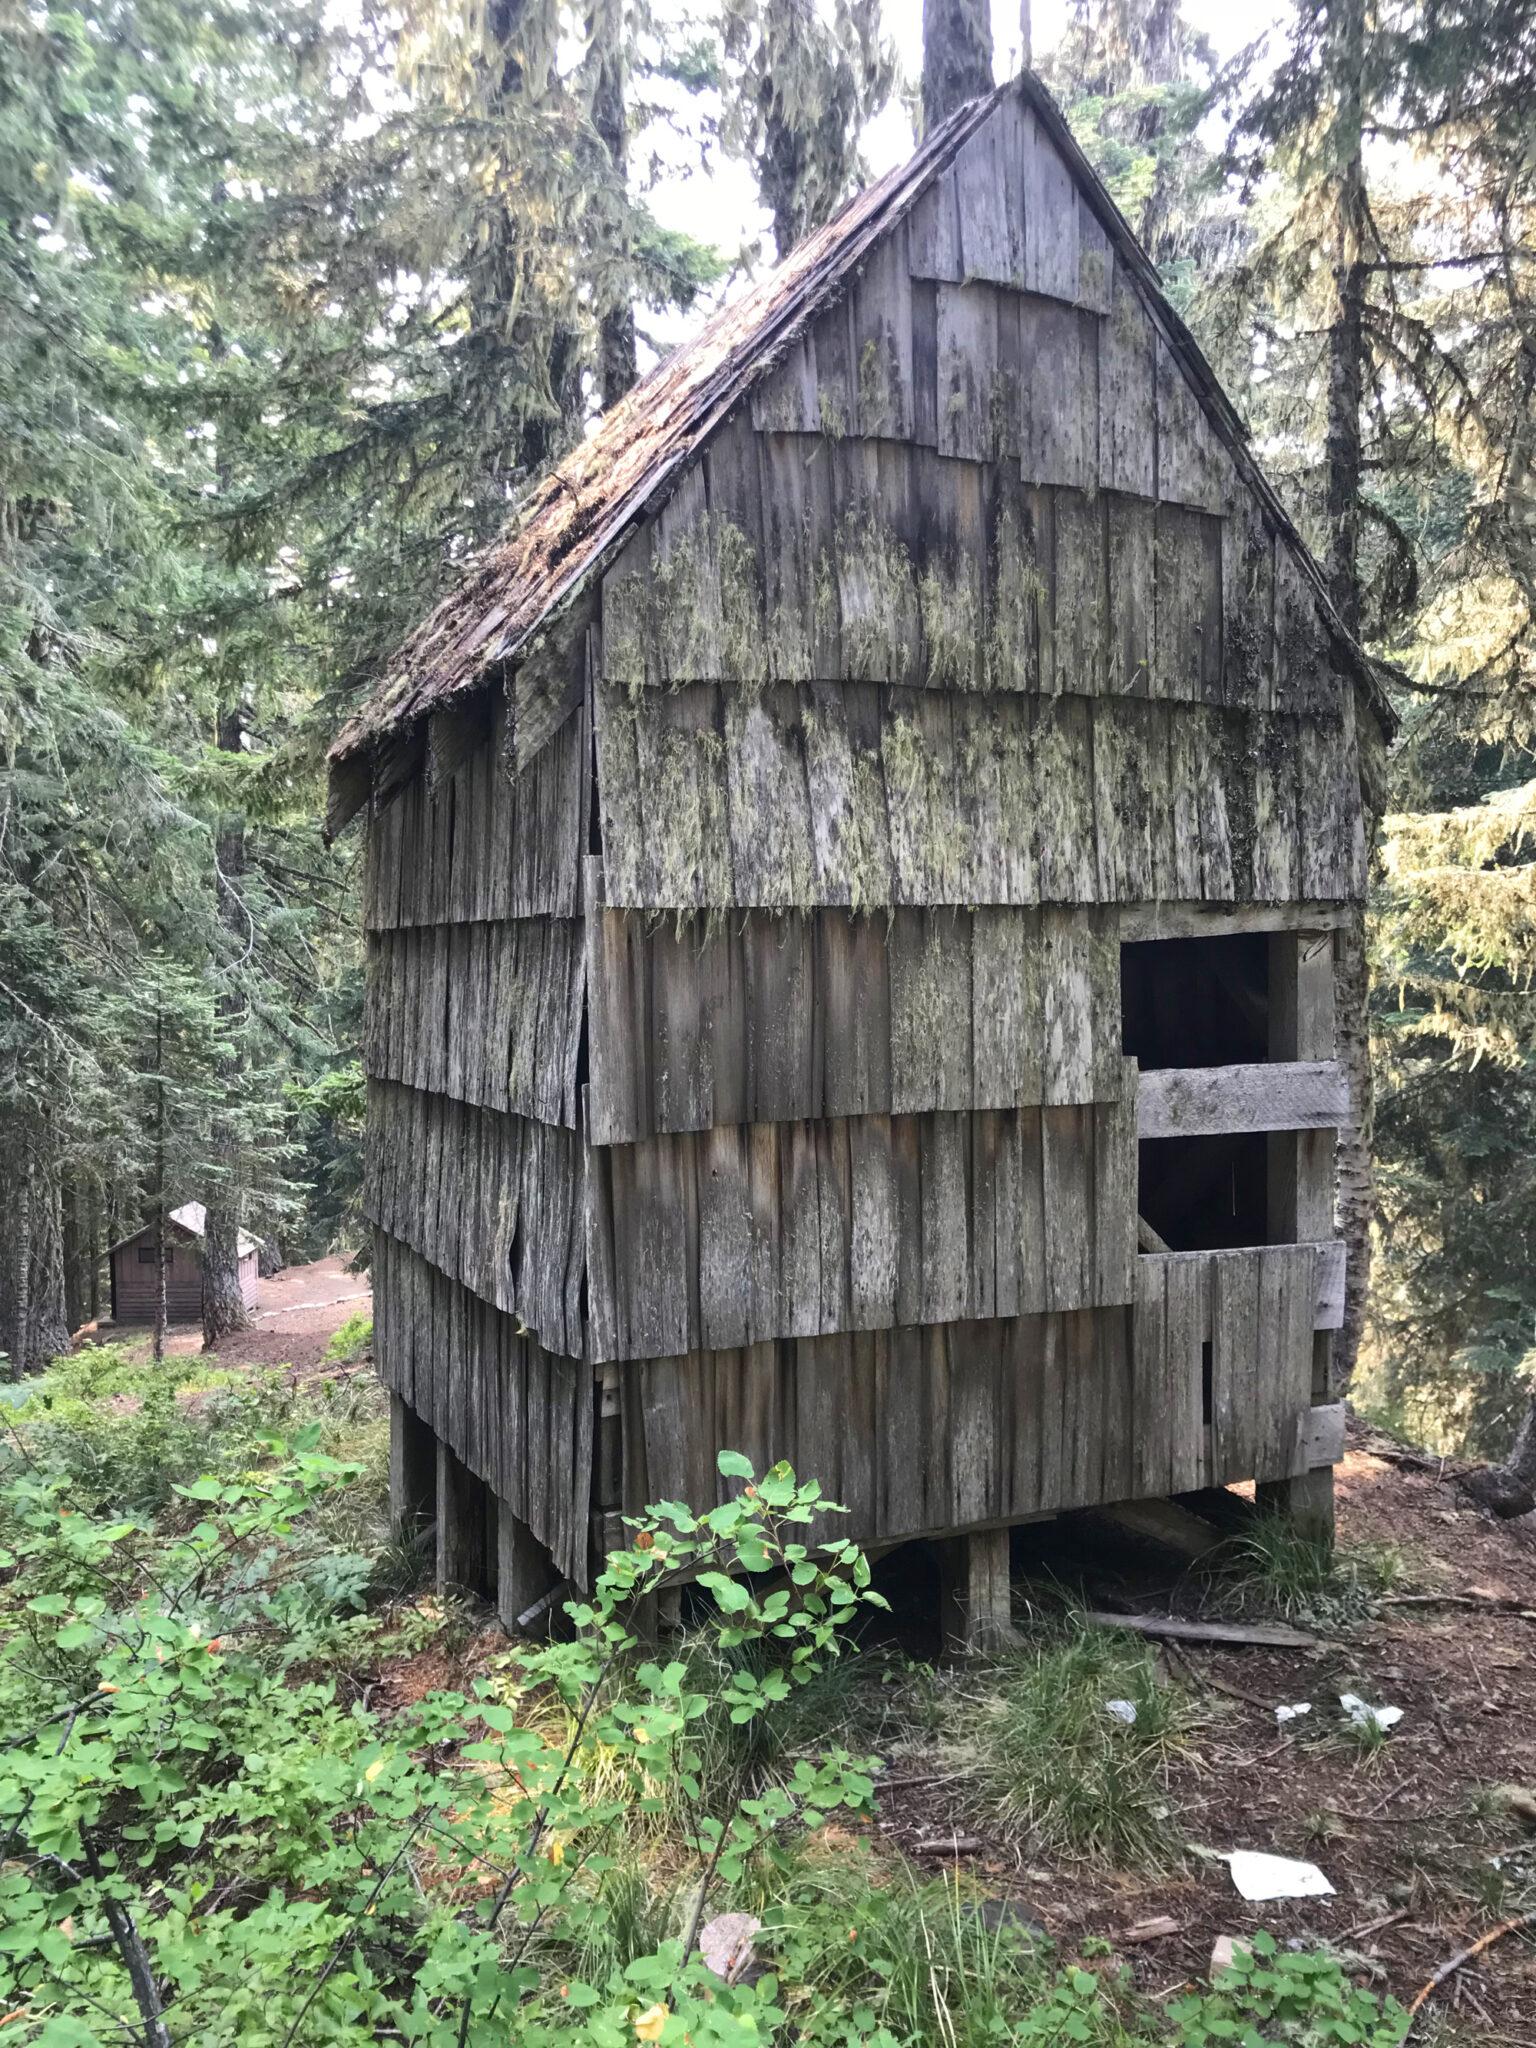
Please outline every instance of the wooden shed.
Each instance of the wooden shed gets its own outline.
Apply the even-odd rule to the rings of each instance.
[[[1367,882],[1360,765],[1391,717],[1372,668],[1331,611],[1320,574],[1247,449],[1240,422],[1044,89],[1028,76],[959,112],[614,410],[412,641],[332,753],[331,832],[366,808],[368,1163],[378,1366],[394,1395],[396,1512],[436,1515],[443,1577],[492,1584],[513,1618],[554,1572],[579,1583],[644,1503],[718,1496],[717,1451],[789,1461],[852,1511],[840,1529],[875,1547],[946,1536],[979,1630],[1005,1597],[1008,1525],[1047,1513],[1252,1479],[1324,1522],[1343,1422],[1329,1378],[1344,1262],[1333,1236],[1334,1133],[1350,1112],[1335,1042],[1335,933],[1355,916]]]
[[[203,1313],[202,1246],[205,1233],[206,1206],[193,1201],[168,1212],[165,1231],[166,1309],[170,1321],[200,1321]],[[113,1247],[110,1254],[111,1312],[114,1323],[152,1323],[156,1313],[157,1293],[154,1229],[148,1225]],[[254,1307],[257,1293],[259,1248],[257,1241],[242,1231],[239,1240],[239,1274],[242,1296],[248,1309]]]

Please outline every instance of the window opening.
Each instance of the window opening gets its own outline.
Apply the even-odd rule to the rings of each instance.
[[[1145,1070],[1259,1063],[1269,1058],[1269,942],[1266,934],[1230,934],[1217,937],[1132,942],[1121,947],[1122,1048]],[[1269,1148],[1264,1133],[1143,1139],[1138,1146],[1138,1214],[1170,1251],[1227,1249],[1266,1243],[1269,1235]]]

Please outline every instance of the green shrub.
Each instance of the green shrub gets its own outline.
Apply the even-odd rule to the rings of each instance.
[[[328,1341],[323,1358],[328,1363],[352,1363],[370,1354],[373,1340],[373,1318],[370,1312],[355,1311],[341,1324]]]
[[[1272,1935],[1262,1930],[1253,1937],[1251,1953],[1238,1948],[1231,1968],[1222,1973],[1210,1992],[1176,2002],[1170,2010],[1184,2048],[1211,2048],[1237,2042],[1248,2048],[1290,2048],[1325,2048],[1325,2044],[1350,2044],[1350,2048],[1398,2048],[1409,2030],[1409,2014],[1393,1999],[1380,2000],[1374,1993],[1353,1986],[1336,1957],[1323,1952],[1282,1953]]]

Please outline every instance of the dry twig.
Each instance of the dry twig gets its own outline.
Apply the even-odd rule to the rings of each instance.
[[[1469,1962],[1509,1934],[1536,1925],[1536,1911],[1530,1911],[1502,1922],[1472,1944],[1450,1958],[1438,1968],[1416,1995],[1409,2008],[1410,2016],[1416,2015],[1436,1989],[1458,1972]]]

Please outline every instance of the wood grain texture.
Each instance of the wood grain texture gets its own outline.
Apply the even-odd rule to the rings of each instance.
[[[1138,1082],[1138,1137],[1162,1138],[1244,1132],[1338,1129],[1348,1110],[1347,1082],[1339,1062],[1328,1060],[1262,1063],[1203,1068],[1183,1068],[1142,1071]]]
[[[1309,903],[1355,901],[1363,884],[1357,834],[1350,829],[1352,739],[1342,722],[1112,696],[1041,697],[847,683],[773,687],[753,696],[708,683],[645,696],[638,707],[627,690],[599,685],[596,718],[606,897],[614,907],[661,910],[1122,902],[1243,903],[1269,899],[1280,845]]]
[[[597,1145],[734,1123],[1115,1100],[1121,1092],[1118,949],[1113,915],[1101,909],[898,909],[886,914],[748,912],[726,921],[695,914],[663,919],[599,905],[588,909],[589,1063],[588,1130]]]
[[[564,1575],[587,1584],[589,1509],[594,1407],[589,1367],[545,1351],[507,1315],[478,1299],[386,1232],[374,1233],[375,1363],[382,1379],[539,1539]],[[455,1407],[451,1388],[459,1382],[476,1390],[477,1399]]]

